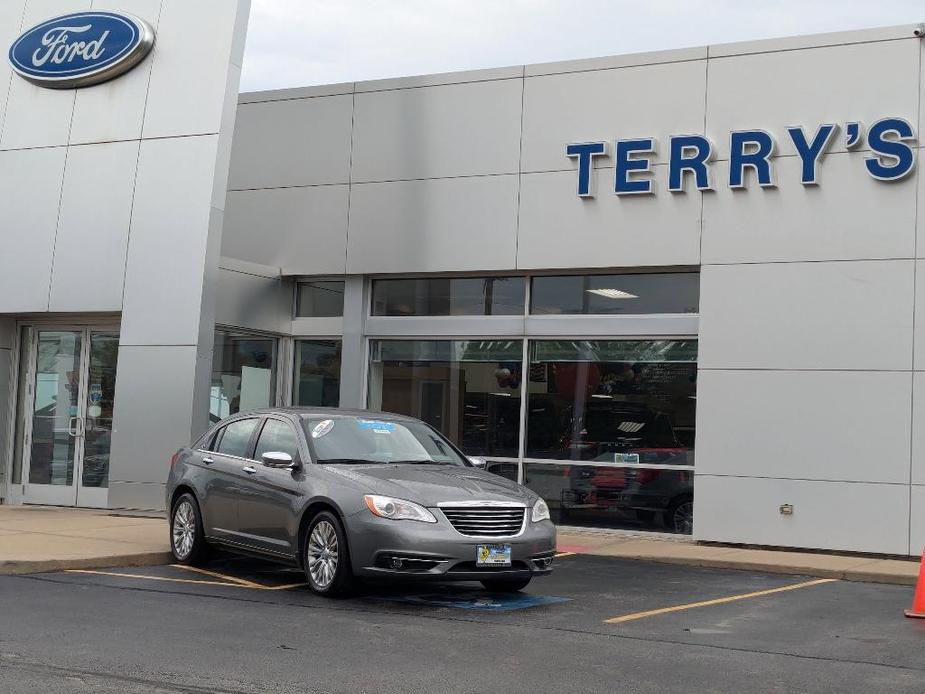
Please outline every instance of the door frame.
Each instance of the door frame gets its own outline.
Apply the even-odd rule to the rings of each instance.
[[[51,487],[51,485],[30,485],[28,479],[31,462],[31,444],[35,390],[35,370],[37,351],[37,334],[42,331],[79,331],[83,333],[81,348],[78,405],[78,419],[85,428],[90,361],[91,333],[96,332],[107,332],[119,335],[121,331],[119,315],[94,316],[40,317],[16,321],[10,371],[9,416],[7,424],[7,444],[3,452],[9,502],[18,505],[34,504],[94,508],[108,508],[108,487],[94,488],[81,488],[85,436],[81,435],[75,449],[73,484],[61,489],[73,490],[60,494],[36,487]],[[19,483],[14,483],[11,474],[17,435],[24,440]],[[33,332],[27,359],[22,362],[22,336],[24,328],[31,328]],[[27,377],[24,383],[32,392],[19,393],[20,371],[22,367],[27,368]],[[28,407],[23,407],[21,429],[17,430],[21,397],[29,398]]]

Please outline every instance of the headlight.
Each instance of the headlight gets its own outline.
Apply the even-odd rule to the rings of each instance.
[[[433,523],[438,522],[433,514],[425,508],[415,503],[406,500],[376,495],[366,495],[364,498],[367,506],[374,515],[393,520],[409,520]]]
[[[541,521],[550,519],[550,513],[547,503],[542,499],[538,499],[534,505],[532,511],[532,522],[536,523]]]

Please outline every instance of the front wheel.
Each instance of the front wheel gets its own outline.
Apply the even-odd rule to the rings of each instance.
[[[346,594],[353,580],[345,534],[338,518],[330,511],[321,511],[312,519],[307,530],[304,553],[304,568],[309,588],[317,594],[330,596]]]
[[[172,509],[170,527],[171,548],[174,559],[180,564],[194,564],[206,554],[206,544],[199,507],[194,497],[188,492],[178,498]]]
[[[491,592],[502,593],[511,593],[521,591],[531,582],[531,577],[519,579],[490,579],[482,580],[481,582],[485,589]]]

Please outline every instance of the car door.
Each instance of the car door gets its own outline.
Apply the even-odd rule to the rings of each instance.
[[[300,501],[304,493],[305,465],[309,460],[307,447],[296,423],[287,417],[272,415],[265,418],[258,433],[251,460],[243,469],[245,473],[239,498],[238,513],[240,533],[249,544],[264,551],[289,557],[297,555],[297,539],[299,520]],[[295,464],[292,469],[269,467],[262,462],[262,455],[268,452],[284,452],[291,456]]]
[[[218,431],[209,451],[200,451],[202,465],[208,470],[205,484],[202,513],[206,534],[221,540],[239,541],[238,501],[241,493],[242,468],[249,462],[248,455],[261,420],[257,417],[233,420]]]

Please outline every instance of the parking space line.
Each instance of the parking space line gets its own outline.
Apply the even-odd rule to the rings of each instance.
[[[554,555],[554,558],[562,558],[575,555],[578,554],[575,552],[562,552]]]
[[[615,617],[604,620],[605,624],[617,624],[679,611],[724,604],[768,595],[810,587],[839,581],[831,579],[818,579],[771,589],[742,594],[711,600],[640,612]]]
[[[64,573],[72,573],[87,574],[116,577],[122,578],[143,579],[157,581],[172,582],[188,584],[195,584],[215,586],[242,587],[247,587],[240,584],[226,582],[176,578],[114,572],[80,569],[67,569]]]
[[[254,588],[261,588],[265,586],[249,580],[227,575],[201,568],[187,565],[178,564],[174,564],[170,567],[186,570],[219,579],[225,581],[236,583],[243,586]]]

